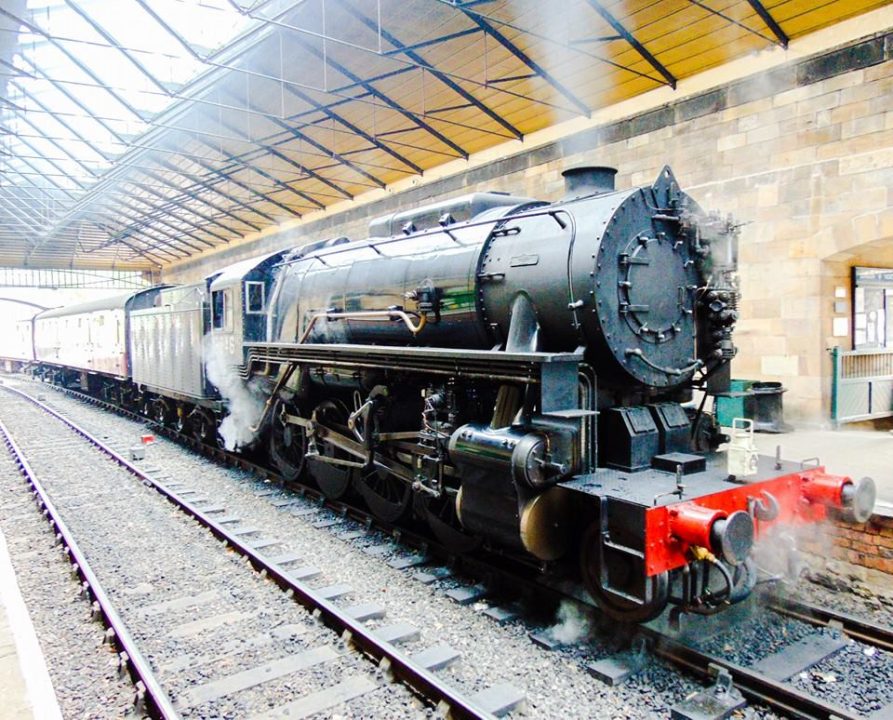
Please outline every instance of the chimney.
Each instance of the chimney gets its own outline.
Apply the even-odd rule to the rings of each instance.
[[[565,180],[565,200],[583,196],[609,193],[615,191],[615,176],[617,172],[616,168],[604,166],[580,166],[565,170],[562,174]]]

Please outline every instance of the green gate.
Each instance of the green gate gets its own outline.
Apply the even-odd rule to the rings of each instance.
[[[833,366],[831,408],[832,420],[836,424],[893,416],[893,350],[883,349],[845,351],[840,348],[831,348]]]

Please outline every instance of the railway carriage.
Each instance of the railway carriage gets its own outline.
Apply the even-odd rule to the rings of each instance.
[[[130,317],[131,379],[139,395],[144,413],[163,423],[173,423],[182,430],[192,413],[209,413],[209,426],[214,424],[214,414],[220,407],[219,394],[207,378],[203,352],[203,341],[210,327],[209,295],[206,280],[196,284],[166,288],[159,292],[152,307],[132,311]]]
[[[15,325],[15,335],[11,346],[10,355],[7,361],[7,369],[11,371],[13,362],[17,367],[25,363],[31,363],[34,359],[33,317],[25,319],[18,320]]]
[[[121,295],[44,311],[33,316],[34,357],[48,373],[66,384],[77,383],[84,390],[104,393],[119,392],[131,376],[129,343],[130,313],[138,309],[151,306],[161,288],[151,288]]]

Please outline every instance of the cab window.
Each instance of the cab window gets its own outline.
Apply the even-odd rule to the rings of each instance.
[[[246,313],[251,314],[260,314],[264,312],[265,306],[265,287],[263,282],[253,281],[247,281],[245,284],[245,301]]]
[[[212,322],[215,329],[232,331],[232,310],[231,289],[212,292]]]

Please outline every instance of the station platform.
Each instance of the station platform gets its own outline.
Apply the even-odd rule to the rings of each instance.
[[[893,434],[885,429],[842,429],[836,430],[796,429],[791,432],[779,434],[755,433],[755,443],[760,453],[775,456],[776,446],[781,445],[781,456],[787,460],[798,461],[817,457],[829,472],[849,476],[856,479],[866,476],[872,477],[877,485],[878,495],[876,514],[885,517],[893,517]]]
[[[5,537],[0,530],[0,699],[0,720],[63,720],[40,646],[26,606],[20,592],[8,551]]]

